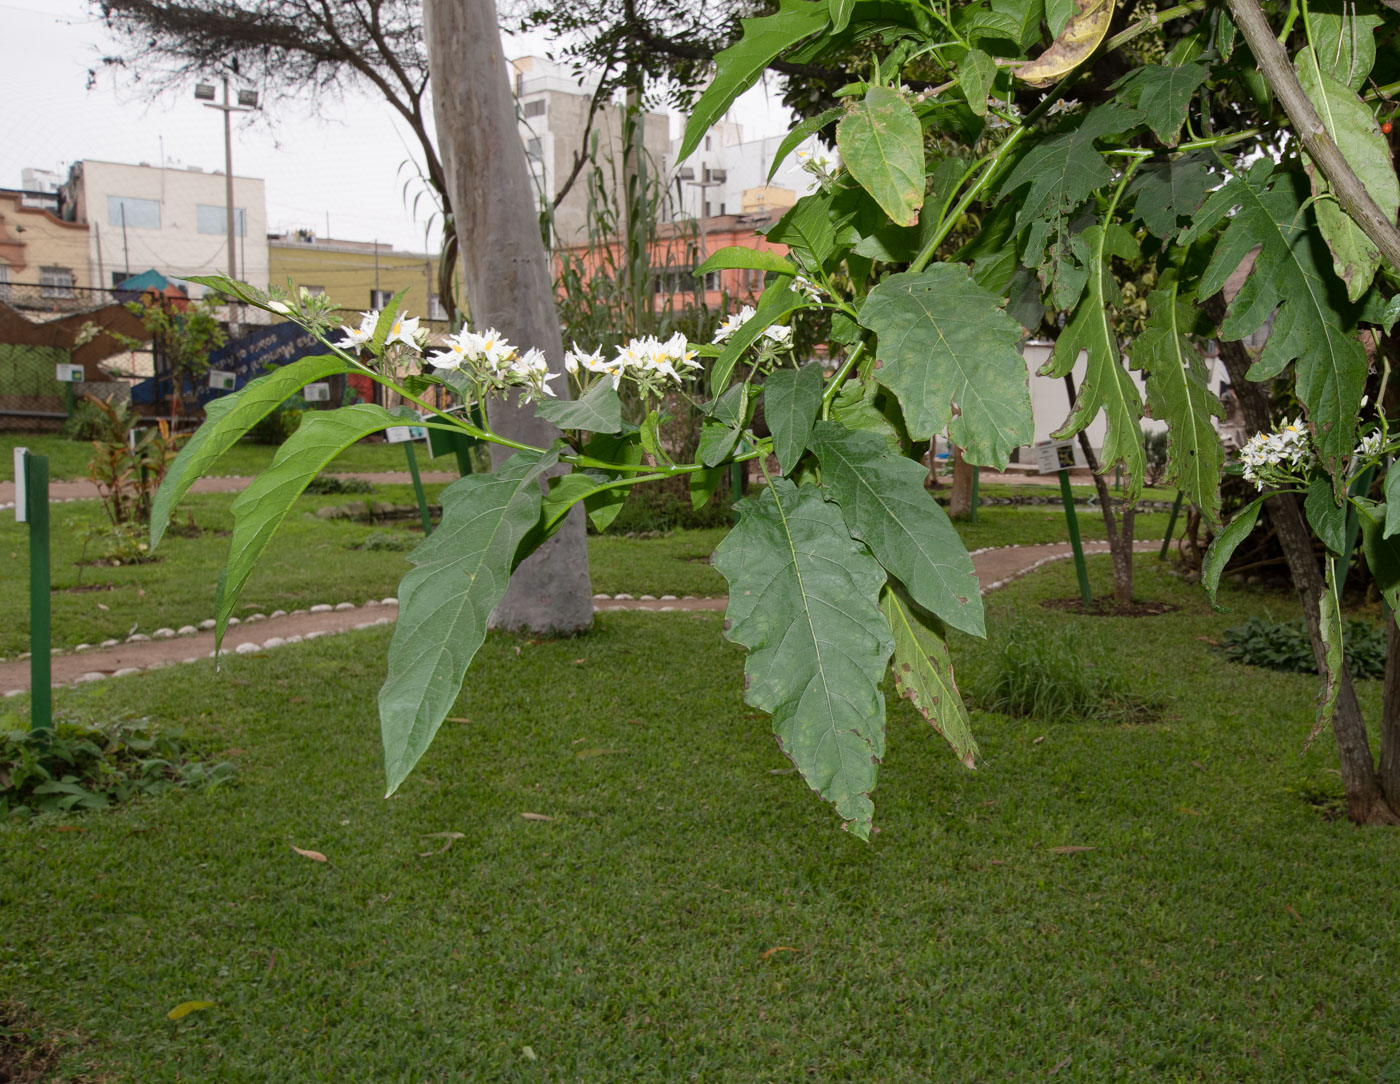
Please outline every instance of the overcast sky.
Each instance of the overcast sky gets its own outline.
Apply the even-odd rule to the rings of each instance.
[[[0,187],[19,187],[21,169],[28,166],[65,173],[71,161],[87,159],[223,170],[222,118],[193,99],[193,88],[151,104],[128,86],[103,76],[92,91],[86,89],[89,68],[97,65],[107,34],[85,0],[0,0],[0,40],[7,42],[6,63],[0,66],[0,99],[11,104],[0,121]],[[235,123],[233,152],[234,174],[265,178],[269,231],[305,227],[337,238],[388,241],[398,248],[419,252],[437,245],[436,232],[425,246],[431,202],[421,199],[416,217],[403,193],[405,181],[416,177],[416,141],[385,103],[366,94],[323,105],[324,119],[310,119],[282,102],[259,121]],[[776,96],[760,85],[740,100],[730,117],[744,124],[746,138],[785,132],[788,119]],[[507,56],[542,53],[548,44],[542,37],[506,42]],[[672,118],[673,135],[678,134],[683,118]]]

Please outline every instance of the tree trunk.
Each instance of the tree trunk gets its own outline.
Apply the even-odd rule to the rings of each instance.
[[[936,456],[937,446],[937,436],[930,438],[928,446],[929,472],[928,476],[927,487],[933,489],[940,489],[943,485],[939,475],[939,470]]]
[[[1387,802],[1370,749],[1364,721],[1349,671],[1344,665],[1332,723],[1350,820],[1358,824],[1378,823],[1400,824],[1400,818]],[[1279,494],[1266,501],[1271,523],[1279,537],[1302,608],[1319,673],[1323,671],[1326,650],[1320,632],[1319,603],[1324,587],[1322,574],[1315,559],[1311,535],[1295,495]],[[1256,432],[1269,430],[1271,423],[1267,398],[1259,385],[1250,381],[1246,375],[1252,361],[1243,343],[1220,341],[1219,349],[1248,427]],[[1218,326],[1225,317],[1226,302],[1219,293],[1202,305],[1209,319]],[[1393,656],[1388,650],[1386,688],[1392,685]]]
[[[535,346],[545,353],[554,372],[562,372],[563,345],[554,300],[550,260],[540,237],[524,148],[519,137],[493,0],[426,0],[423,18],[432,80],[433,103],[447,189],[451,196],[464,289],[476,327],[494,327],[522,350]],[[587,628],[593,620],[583,513],[581,505],[572,510],[562,530],[515,570],[508,591],[491,618],[493,627],[528,630],[538,634],[572,634]],[[547,447],[560,433],[513,398],[489,403],[489,419],[498,434]],[[492,462],[497,466],[513,452],[493,443]]]
[[[972,515],[972,483],[975,468],[964,460],[961,447],[952,446],[953,472],[949,502],[949,516],[955,520],[966,520]]]
[[[1118,516],[1114,514],[1112,497],[1106,480],[1100,473],[1100,465],[1089,441],[1087,432],[1081,430],[1077,436],[1093,479],[1105,524],[1113,570],[1115,603],[1128,606],[1133,600],[1133,544],[1135,520],[1135,508],[1124,508]],[[1072,408],[1077,396],[1072,375],[1067,373],[1064,378]]]

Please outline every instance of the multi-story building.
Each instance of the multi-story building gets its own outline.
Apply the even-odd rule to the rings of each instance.
[[[784,136],[744,140],[742,123],[721,120],[705,135],[696,150],[674,172],[673,186],[677,201],[677,217],[704,218],[784,209],[816,187],[816,178],[804,168],[803,161],[821,149],[816,139],[809,136],[782,161],[770,182],[768,176]],[[681,139],[672,143],[672,156],[679,151]]]
[[[408,289],[403,304],[405,312],[435,320],[446,320],[447,312],[437,292],[437,258],[430,254],[402,252],[378,241],[355,241],[317,237],[311,230],[302,229],[268,237],[270,284],[281,287],[291,286],[327,295],[340,307],[347,310],[379,309],[400,290]]]
[[[89,227],[88,278],[94,285],[108,286],[152,268],[171,279],[229,271],[226,180],[222,172],[207,173],[196,167],[178,169],[84,160],[73,164],[59,194],[61,218]],[[257,285],[266,285],[269,271],[264,186],[262,179],[234,176],[235,276]],[[190,285],[190,296],[202,296],[202,287]]]
[[[45,197],[44,193],[25,190],[0,190],[0,298],[21,307],[65,307],[60,303],[74,300],[92,286],[89,271],[89,230],[87,224],[61,220],[56,213],[58,202],[56,196]]]
[[[600,104],[590,125],[587,116],[599,81],[593,76],[576,77],[569,67],[529,55],[512,61],[519,131],[531,169],[537,198],[552,203],[572,175],[579,157],[587,159],[554,214],[554,234],[561,244],[572,245],[587,237],[597,216],[590,216],[590,198],[602,198],[613,205],[612,213],[621,221],[624,198],[623,129],[625,109],[612,101]],[[640,124],[647,171],[657,180],[656,193],[668,192],[667,180],[670,176],[670,119],[662,114],[642,112]],[[596,169],[602,180],[601,191],[591,191],[590,174]]]

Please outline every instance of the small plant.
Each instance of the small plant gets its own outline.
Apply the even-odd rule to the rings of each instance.
[[[342,494],[364,494],[373,492],[373,484],[365,479],[349,477],[340,477],[332,475],[319,475],[306,486],[305,492],[309,494],[327,495]]]
[[[75,404],[73,413],[63,425],[62,432],[65,437],[77,441],[95,441],[108,442],[125,441],[130,430],[136,427],[138,420],[129,402],[115,403],[110,399],[100,399],[90,396],[85,396]]]
[[[1080,645],[1066,633],[1022,625],[1007,637],[994,661],[992,673],[976,698],[981,709],[1013,716],[1034,718],[1050,723],[1085,722],[1114,723],[1139,723],[1155,721],[1161,716],[1165,707],[1160,697],[1144,695],[1128,687],[1119,674],[1096,671],[1086,664]]]
[[[351,547],[359,551],[376,552],[399,552],[411,550],[417,546],[421,540],[415,537],[409,537],[381,531],[374,531],[359,543]]]
[[[1256,617],[1225,631],[1217,652],[1233,662],[1292,673],[1317,674],[1318,670],[1308,634],[1302,622],[1278,622]],[[1384,676],[1386,651],[1385,631],[1362,621],[1347,621],[1344,643],[1347,665],[1354,679],[1378,679]]]
[[[1144,441],[1145,463],[1145,483],[1149,486],[1161,485],[1166,474],[1168,463],[1168,437],[1166,429],[1145,434]]]
[[[78,722],[59,722],[51,736],[20,729],[0,734],[0,815],[22,819],[40,814],[105,809],[141,795],[155,796],[175,789],[213,786],[229,781],[234,775],[234,766],[226,761],[211,765],[185,751],[178,732],[156,730],[147,719],[131,719],[103,725]]]
[[[107,400],[85,395],[84,400],[104,418],[108,427],[106,437],[92,440],[95,453],[89,464],[89,476],[96,485],[112,525],[119,528],[128,524],[149,525],[152,500],[176,455],[179,438],[173,437],[166,421],[159,421],[155,427],[135,431],[130,423],[134,421],[124,405],[119,408]]]

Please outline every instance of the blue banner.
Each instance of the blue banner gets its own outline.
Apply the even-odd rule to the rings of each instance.
[[[269,365],[284,365],[325,350],[310,334],[296,324],[287,322],[259,328],[211,353],[208,359],[209,368],[235,373],[235,391],[263,373]],[[150,404],[169,395],[171,376],[164,375],[150,378],[132,385],[131,396],[133,402]],[[206,380],[201,380],[197,387],[186,381],[184,396],[186,402],[202,405],[228,392],[209,388]]]

